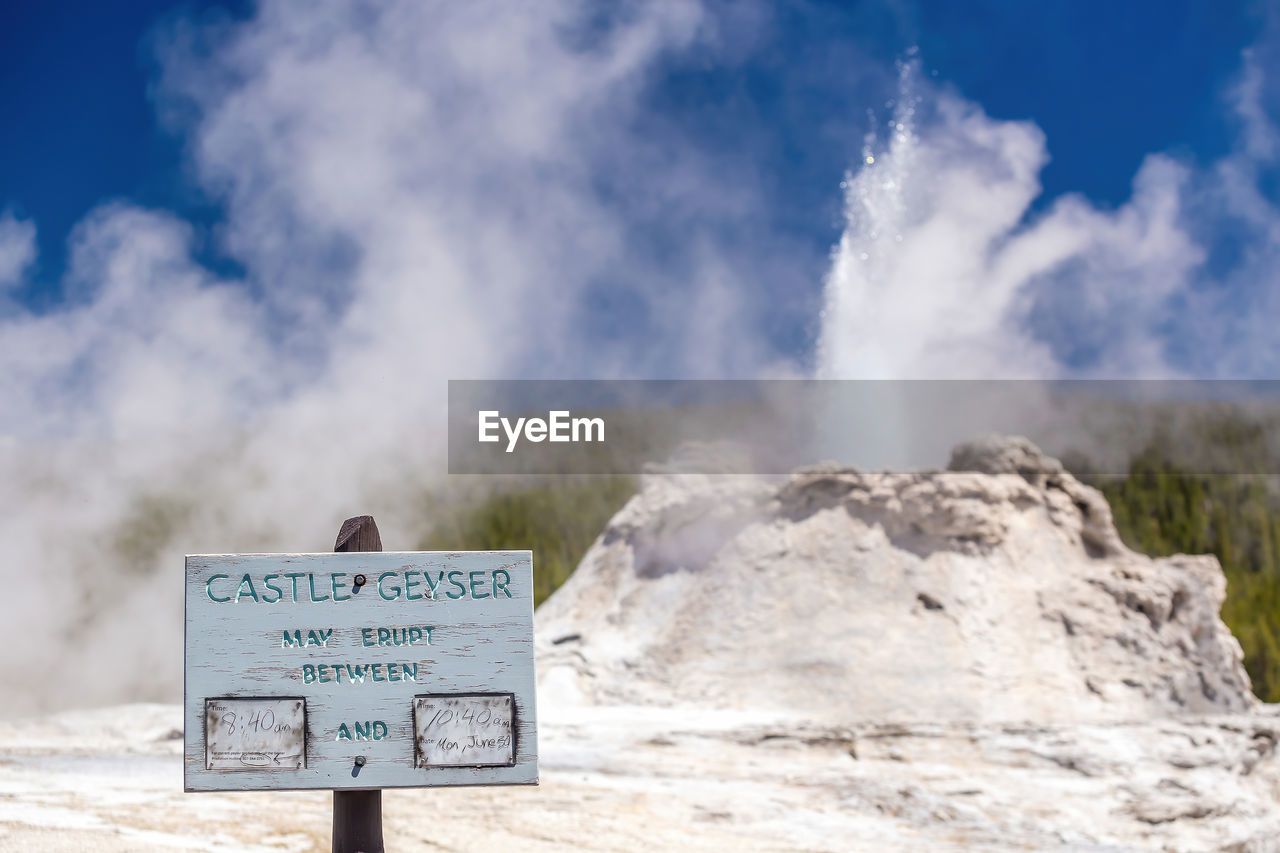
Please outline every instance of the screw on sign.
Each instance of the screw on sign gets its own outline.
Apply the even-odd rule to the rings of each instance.
[[[184,785],[187,791],[333,790],[333,853],[383,853],[381,815],[382,788],[537,783],[537,729],[532,643],[532,555],[526,551],[460,552],[385,552],[373,517],[361,516],[344,521],[332,554],[190,555],[186,567],[185,716]],[[481,659],[471,652],[480,644],[489,652]]]

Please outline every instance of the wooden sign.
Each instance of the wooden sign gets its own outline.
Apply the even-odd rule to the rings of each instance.
[[[187,791],[310,789],[366,790],[397,787],[538,783],[533,633],[532,557],[529,551],[503,552],[372,552],[275,555],[196,555],[186,559],[185,714],[185,787]]]

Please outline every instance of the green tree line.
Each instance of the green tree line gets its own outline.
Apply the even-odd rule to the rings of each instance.
[[[1132,458],[1126,476],[1101,478],[1085,473],[1083,478],[1099,488],[1110,503],[1119,534],[1129,547],[1153,557],[1177,554],[1214,554],[1221,562],[1227,581],[1227,596],[1221,615],[1243,647],[1245,663],[1255,694],[1266,702],[1280,702],[1280,516],[1270,477],[1262,474],[1195,474],[1176,464],[1160,446],[1152,446]]]
[[[527,549],[534,551],[534,583],[535,605],[541,603],[570,576],[590,546],[604,529],[609,520],[635,492],[636,484],[631,477],[582,477],[506,487],[477,501],[467,503],[435,516],[433,528],[419,543],[420,550],[478,550]]]

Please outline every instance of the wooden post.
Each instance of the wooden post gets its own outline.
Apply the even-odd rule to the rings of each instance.
[[[333,791],[332,853],[385,853],[382,828],[382,815],[381,790],[364,791]],[[368,515],[349,518],[342,524],[334,546],[334,552],[383,551],[379,530],[373,517]]]

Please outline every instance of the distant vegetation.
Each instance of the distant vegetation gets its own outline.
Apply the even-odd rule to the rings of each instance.
[[[535,604],[540,604],[570,576],[583,556],[610,519],[636,491],[635,481],[629,477],[580,477],[504,487],[481,499],[463,504],[441,514],[435,514],[433,530],[418,544],[421,550],[475,550],[528,549],[534,551],[534,582]]]
[[[1152,556],[1211,553],[1219,558],[1227,579],[1227,596],[1222,616],[1241,644],[1255,695],[1267,702],[1280,702],[1280,504],[1273,489],[1274,478],[1263,474],[1196,474],[1177,464],[1167,442],[1158,440],[1132,459],[1126,477],[1096,477],[1086,470],[1076,472],[1103,492],[1110,503],[1121,538],[1133,549]],[[1252,471],[1274,471],[1268,459],[1259,459]]]

